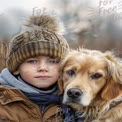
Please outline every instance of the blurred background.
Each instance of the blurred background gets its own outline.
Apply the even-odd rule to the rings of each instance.
[[[0,57],[3,61],[4,64],[6,57],[6,56],[7,45],[12,38],[14,36],[22,31],[23,31],[23,25],[26,20],[27,17],[32,14],[34,10],[39,10],[44,7],[52,10],[56,11],[60,18],[63,22],[65,26],[66,30],[65,31],[65,36],[68,41],[70,45],[70,47],[75,49],[81,47],[87,48],[90,49],[94,49],[103,51],[110,50],[115,52],[118,56],[122,57],[122,50],[121,46],[122,42],[122,0],[4,0],[0,0],[0,41],[1,45],[0,50]]]

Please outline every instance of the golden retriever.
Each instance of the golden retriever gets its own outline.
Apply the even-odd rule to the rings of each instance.
[[[115,57],[113,53],[109,51],[110,52],[105,52],[103,53],[99,51],[95,50],[81,49],[77,50],[72,50],[68,52],[66,56],[63,60],[61,64],[61,71],[62,73],[61,78],[58,83],[62,86],[63,90],[64,90],[63,103],[66,104],[70,105],[76,109],[80,110],[82,114],[81,117],[85,118],[83,122],[122,122],[122,63],[120,59],[120,58]]]

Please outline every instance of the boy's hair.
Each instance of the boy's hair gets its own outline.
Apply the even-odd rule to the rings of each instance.
[[[43,10],[41,14],[40,15],[36,15],[30,16],[27,24],[25,25],[29,28],[26,31],[20,34],[13,38],[14,39],[10,41],[9,49],[7,59],[7,68],[12,72],[16,71],[19,66],[27,59],[36,56],[43,55],[52,57],[56,57],[60,59],[64,56],[67,51],[69,47],[67,42],[63,36],[62,32],[63,30],[63,26],[55,15],[56,14],[46,11],[48,10]]]

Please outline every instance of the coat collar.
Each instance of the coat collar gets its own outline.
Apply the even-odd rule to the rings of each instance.
[[[5,86],[0,85],[0,102],[3,106],[4,105],[8,104],[12,102],[19,101],[26,102],[26,100],[29,100],[22,92],[17,89],[13,88],[9,88]]]

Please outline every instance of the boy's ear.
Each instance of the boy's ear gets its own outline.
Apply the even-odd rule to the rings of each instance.
[[[19,73],[18,69],[17,71],[13,72],[14,75],[18,75]]]

